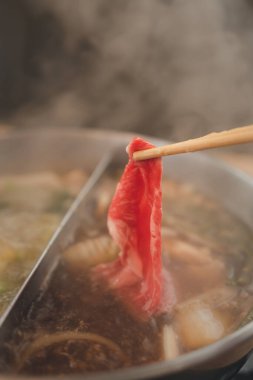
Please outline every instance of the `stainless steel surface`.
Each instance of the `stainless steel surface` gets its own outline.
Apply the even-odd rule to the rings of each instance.
[[[111,152],[115,163],[122,165],[127,159],[125,148],[134,135],[121,133],[78,130],[74,132],[52,130],[47,132],[27,132],[0,139],[0,173],[23,171],[43,170],[49,167],[59,170],[67,169],[74,166],[91,168],[105,155]],[[198,153],[164,158],[164,175],[172,179],[190,182],[203,192],[215,198],[253,229],[253,179],[206,155]],[[144,379],[181,372],[189,369],[212,368],[221,367],[239,360],[253,348],[253,322],[221,340],[209,346],[181,356],[169,362],[163,362],[102,374],[84,376],[87,379]],[[82,207],[82,202],[78,201],[68,218],[60,227],[45,256],[50,261],[50,255],[57,251],[56,242],[58,247],[71,239],[71,232],[76,220],[76,211]],[[41,276],[40,267],[44,263],[42,258],[39,264],[29,279],[36,282],[36,276]],[[165,145],[166,141],[148,138],[156,145]],[[43,273],[44,277],[51,272]],[[49,269],[46,263],[45,268]]]

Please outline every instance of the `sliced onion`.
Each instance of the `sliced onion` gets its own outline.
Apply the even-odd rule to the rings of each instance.
[[[46,348],[52,345],[66,341],[80,341],[84,340],[103,345],[116,352],[117,354],[124,363],[128,363],[128,359],[122,351],[120,347],[111,340],[100,335],[94,333],[90,333],[71,331],[62,331],[64,332],[59,332],[51,334],[45,334],[40,336],[36,339],[29,345],[23,350],[21,350],[17,365],[19,371],[22,368],[28,358],[38,351]]]

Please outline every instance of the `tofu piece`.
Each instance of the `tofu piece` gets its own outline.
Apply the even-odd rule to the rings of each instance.
[[[195,349],[213,343],[237,328],[241,321],[247,313],[252,301],[252,296],[246,292],[233,287],[223,285],[196,297],[190,299],[176,306],[174,313],[173,327],[178,335],[180,342],[186,351]]]
[[[206,304],[198,300],[190,302],[183,308],[179,312],[176,317],[176,329],[181,339],[183,346],[188,350],[196,349],[203,346],[210,344],[220,339],[224,335],[225,329],[221,321],[215,314],[211,308]]]

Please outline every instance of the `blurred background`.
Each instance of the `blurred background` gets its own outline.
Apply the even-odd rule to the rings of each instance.
[[[30,126],[34,128],[55,127],[85,127],[133,131],[178,140],[197,136],[206,133],[253,123],[253,1],[248,0],[91,0],[0,0],[0,121],[2,125],[12,125],[19,128]],[[252,151],[250,144],[237,148]]]

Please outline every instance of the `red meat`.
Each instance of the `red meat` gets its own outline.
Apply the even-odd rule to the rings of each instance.
[[[100,265],[95,270],[129,307],[142,317],[147,317],[170,308],[174,302],[175,296],[169,274],[162,271],[161,248],[161,220],[162,216],[161,201],[161,184],[162,168],[161,159],[153,159],[135,162],[132,157],[133,152],[153,147],[154,146],[140,138],[135,138],[128,147],[129,162],[126,166],[115,193],[108,212],[108,228],[112,237],[120,248],[120,255],[114,262]]]

